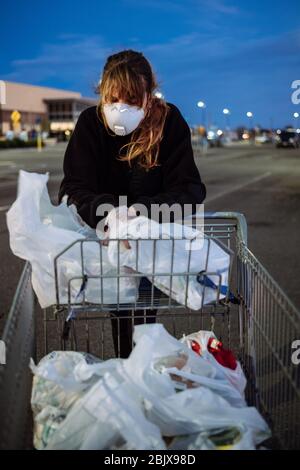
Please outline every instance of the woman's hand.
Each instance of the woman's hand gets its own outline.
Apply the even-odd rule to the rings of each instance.
[[[111,210],[106,218],[104,230],[105,230],[105,237],[102,243],[104,246],[108,246],[110,236],[113,234],[113,238],[118,238],[120,234],[119,233],[119,228],[121,224],[127,224],[131,220],[137,216],[136,209],[132,206],[128,208],[127,206],[120,206]],[[123,240],[122,243],[127,249],[131,248],[128,240]]]

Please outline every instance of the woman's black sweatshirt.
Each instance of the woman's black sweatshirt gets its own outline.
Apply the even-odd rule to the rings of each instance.
[[[159,166],[147,171],[138,164],[137,159],[133,160],[131,168],[127,162],[117,160],[119,151],[122,146],[130,141],[132,133],[125,136],[110,135],[97,114],[96,106],[89,107],[80,114],[74,130],[66,149],[63,163],[64,175],[60,188],[58,198],[60,203],[63,195],[68,194],[68,204],[75,204],[78,212],[85,222],[94,228],[103,216],[96,216],[97,206],[104,203],[119,206],[119,195],[127,196],[127,203],[128,207],[133,204],[140,203],[145,205],[150,218],[151,204],[166,204],[170,206],[177,202],[181,205],[192,204],[192,213],[196,211],[196,204],[202,203],[206,195],[206,190],[194,161],[190,129],[177,107],[171,103],[167,103],[169,107],[160,144],[158,160]],[[127,148],[122,150],[123,155]]]

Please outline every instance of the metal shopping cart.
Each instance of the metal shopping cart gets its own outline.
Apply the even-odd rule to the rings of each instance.
[[[141,291],[137,300],[132,304],[106,304],[102,294],[98,303],[89,303],[85,297],[82,287],[91,280],[85,272],[84,259],[84,246],[89,240],[78,241],[82,259],[82,271],[80,277],[69,279],[67,301],[62,303],[58,270],[60,258],[68,247],[55,258],[56,305],[41,311],[31,285],[31,269],[29,263],[25,264],[14,298],[2,339],[6,345],[6,365],[0,366],[0,449],[32,447],[32,421],[30,409],[31,377],[28,366],[30,356],[37,360],[52,350],[71,350],[88,351],[104,359],[114,356],[111,334],[111,323],[123,321],[119,314],[123,311],[132,311],[125,317],[133,322],[149,320],[149,310],[157,309],[156,322],[162,322],[170,333],[177,337],[202,329],[212,329],[225,346],[232,349],[240,360],[248,381],[246,395],[248,403],[256,406],[270,424],[273,434],[271,448],[300,449],[300,394],[299,387],[300,377],[296,346],[300,336],[300,314],[267,271],[247,247],[247,225],[243,214],[221,212],[217,213],[205,213],[204,224],[198,225],[209,239],[221,243],[231,257],[231,281],[225,296],[221,296],[221,285],[216,284],[216,301],[203,305],[196,311],[176,302],[153,287],[145,292]],[[92,281],[99,282],[99,291],[103,292],[104,275],[101,271]],[[73,282],[81,283],[80,296],[71,296]],[[196,274],[187,270],[185,274],[187,286],[191,276]],[[161,273],[170,277],[170,284],[176,273]],[[102,247],[99,242],[99,259],[100,271]],[[122,275],[118,269],[117,283],[121,282]],[[202,272],[204,276],[212,273]],[[138,309],[139,315],[134,315]]]

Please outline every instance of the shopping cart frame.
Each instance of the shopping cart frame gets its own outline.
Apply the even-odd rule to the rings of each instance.
[[[244,215],[233,212],[210,212],[205,214],[206,233],[215,238],[221,237],[235,253],[233,280],[232,288],[238,300],[237,304],[232,304],[228,297],[221,303],[203,307],[200,312],[174,310],[172,314],[166,309],[161,313],[159,321],[171,321],[176,335],[176,322],[185,321],[184,331],[189,334],[188,322],[192,323],[195,319],[201,323],[199,328],[214,329],[221,323],[222,340],[236,352],[248,379],[247,396],[248,403],[256,406],[269,422],[273,432],[272,445],[277,448],[296,449],[300,447],[299,414],[299,366],[292,363],[293,342],[300,338],[300,313],[267,271],[247,247],[247,225]],[[28,367],[29,360],[32,356],[36,360],[51,349],[51,345],[47,341],[47,326],[56,324],[60,336],[69,306],[62,306],[58,303],[50,309],[45,309],[43,326],[37,324],[39,306],[31,285],[31,269],[28,261],[24,267],[8,317],[2,338],[6,345],[7,364],[0,366],[0,415],[2,419],[2,426],[0,432],[0,448],[6,449],[30,447],[30,412],[31,374]],[[100,320],[95,308],[86,315],[82,310],[74,323],[84,330],[91,321]],[[61,349],[77,349],[78,345],[74,341],[73,332],[67,342],[60,337]],[[110,312],[102,312],[101,317],[102,324],[111,320]],[[43,349],[39,346],[37,339],[44,333]],[[102,352],[104,357],[104,348],[102,343]]]

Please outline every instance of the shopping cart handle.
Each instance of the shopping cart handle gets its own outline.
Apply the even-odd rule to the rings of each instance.
[[[215,212],[209,211],[204,213],[204,219],[233,219],[236,221],[237,229],[237,235],[242,243],[247,247],[248,237],[247,222],[244,214],[237,212],[229,211],[219,212]],[[187,216],[187,219],[192,218],[197,218],[197,213]],[[203,217],[203,213],[199,212],[199,217]]]

